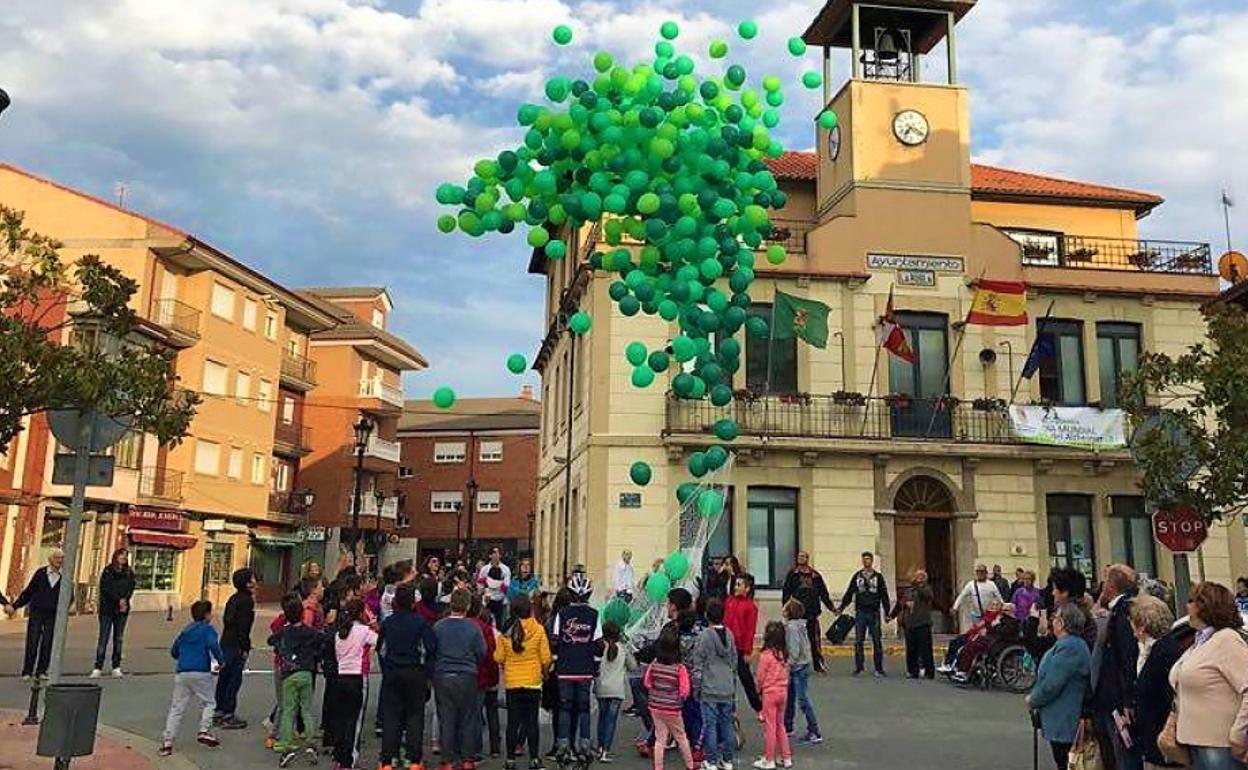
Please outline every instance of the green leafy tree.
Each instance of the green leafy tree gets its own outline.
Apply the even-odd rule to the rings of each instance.
[[[1208,339],[1176,357],[1153,352],[1142,355],[1138,372],[1125,378],[1121,394],[1124,408],[1142,428],[1133,438],[1133,451],[1143,476],[1142,487],[1147,499],[1160,505],[1188,505],[1200,510],[1208,520],[1229,520],[1248,510],[1248,312],[1243,307],[1219,303],[1205,309]]]
[[[17,435],[26,416],[53,409],[88,408],[113,417],[136,430],[154,434],[162,444],[175,444],[187,434],[200,397],[175,387],[173,351],[136,335],[139,319],[129,304],[138,284],[94,255],[83,256],[67,266],[60,256],[61,243],[24,227],[24,213],[0,205],[0,384],[0,448]]]

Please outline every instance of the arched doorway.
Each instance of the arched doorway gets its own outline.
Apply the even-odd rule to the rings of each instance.
[[[930,584],[933,590],[935,607],[946,621],[953,600],[955,572],[952,525],[956,504],[953,494],[943,482],[929,475],[916,475],[901,484],[895,495],[894,504],[895,515],[894,526],[896,585],[901,589],[909,586],[911,573],[922,567],[928,574]],[[941,618],[934,618],[938,630],[949,627]]]

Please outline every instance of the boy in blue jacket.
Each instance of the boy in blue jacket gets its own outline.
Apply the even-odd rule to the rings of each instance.
[[[215,706],[214,683],[211,671],[213,659],[219,663],[224,659],[217,631],[212,625],[212,603],[203,599],[191,605],[192,622],[181,631],[172,644],[171,655],[177,662],[172,700],[159,750],[161,756],[171,756],[173,739],[179,728],[184,712],[193,696],[203,704],[197,736],[197,742],[211,748],[219,747],[219,740],[211,731]]]

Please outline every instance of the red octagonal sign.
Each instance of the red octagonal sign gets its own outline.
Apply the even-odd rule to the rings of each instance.
[[[1153,517],[1153,528],[1156,539],[1170,550],[1177,553],[1194,551],[1202,545],[1208,535],[1207,526],[1200,512],[1190,506],[1157,510]]]

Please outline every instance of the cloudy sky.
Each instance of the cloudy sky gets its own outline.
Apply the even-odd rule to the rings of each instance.
[[[732,53],[752,70],[794,76],[817,61],[795,61],[783,50],[783,40],[802,31],[822,0],[651,2],[618,0],[5,0],[0,22],[0,83],[15,101],[0,121],[0,158],[107,198],[124,182],[128,205],[183,227],[288,284],[385,284],[399,305],[392,325],[428,356],[433,368],[407,380],[409,394],[424,395],[445,382],[464,395],[511,394],[521,385],[501,365],[508,352],[533,353],[542,334],[541,281],[525,272],[527,253],[518,236],[474,240],[437,234],[432,190],[441,180],[466,178],[474,159],[520,141],[512,120],[519,101],[537,98],[546,75],[583,69],[593,52],[604,49],[634,62],[649,51],[665,18],[681,23],[680,43],[695,55],[745,17],[757,19],[762,33],[745,49]],[[975,159],[984,162],[1147,189],[1166,195],[1169,203],[1143,223],[1152,237],[1224,242],[1218,198],[1223,186],[1242,193],[1241,215],[1248,205],[1248,5],[1240,0],[982,0],[960,27],[959,64],[972,92]],[[785,104],[785,143],[808,149],[815,97],[791,98]],[[577,32],[573,46],[556,50],[548,31],[561,22]],[[1240,216],[1243,239],[1248,240],[1248,217]]]

